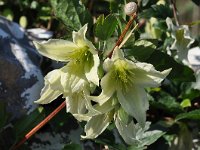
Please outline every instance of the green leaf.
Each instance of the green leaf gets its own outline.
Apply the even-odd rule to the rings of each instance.
[[[177,116],[175,120],[178,121],[184,119],[199,120],[200,120],[200,109],[196,110],[194,110],[186,113],[182,113]]]
[[[134,45],[130,48],[126,47],[129,49],[125,50],[126,57],[127,56],[129,57],[134,56],[135,59],[140,61],[144,61],[148,59],[154,51],[156,47],[152,42],[145,40],[140,40],[136,41]]]
[[[82,4],[81,4],[79,0],[50,0],[51,4],[55,13],[55,16],[63,22],[69,29],[74,30],[74,29],[77,30],[81,28],[84,24],[89,23],[89,25],[92,24],[92,19],[91,15],[88,10],[86,10],[85,6]]]
[[[140,139],[142,143],[142,145],[145,145],[143,146],[147,145],[151,145],[153,143],[163,135],[166,133],[159,130],[154,130],[152,131],[145,132],[142,139]]]
[[[14,126],[14,129],[17,137],[20,138],[26,134],[39,123],[44,119],[44,112],[42,107],[40,107],[36,109],[28,115],[24,117],[17,122],[16,123]]]
[[[136,44],[126,47],[125,48],[125,55],[131,59],[132,55],[136,60],[143,62],[145,61],[146,62],[153,64],[156,69],[160,71],[167,69],[172,68],[172,70],[170,74],[169,74],[167,78],[177,81],[183,81],[187,82],[190,81],[195,81],[195,78],[194,73],[192,69],[177,62],[170,56],[158,50],[156,50],[156,45],[153,43],[156,41],[139,40],[134,43]],[[181,71],[181,75],[180,73]]]
[[[181,104],[181,107],[186,108],[187,107],[191,107],[191,103],[190,99],[185,99],[181,102],[180,106]]]
[[[144,7],[148,4],[150,0],[142,0],[142,6]]]
[[[198,0],[192,0],[196,5],[200,6],[200,1]]]
[[[113,15],[112,14],[108,15],[105,19],[104,16],[105,15],[101,15],[97,20],[95,27],[95,34],[98,38],[102,40],[106,40],[111,37],[115,30],[118,24],[117,18]]]
[[[73,143],[65,145],[63,149],[61,150],[82,150],[81,145]]]
[[[172,11],[171,10],[169,6],[170,5],[164,5],[160,4],[162,5],[152,5],[151,8],[146,9],[142,12],[139,14],[139,18],[143,18],[150,19],[151,17],[166,19],[168,17],[173,17]]]
[[[181,113],[183,112],[182,108],[178,102],[176,102],[176,99],[167,93],[165,92],[160,91],[162,92],[156,92],[155,95],[156,95],[155,98],[156,101],[151,101],[151,106],[155,107],[157,109],[161,109],[161,110],[174,115],[175,114]]]
[[[170,68],[172,68],[172,70],[168,76],[168,77],[166,78],[171,79],[175,81],[190,82],[196,81],[195,80],[195,78],[194,73],[192,69],[177,62],[170,56],[160,51],[156,50],[151,55],[146,61],[147,62],[153,64],[156,69],[160,71]]]

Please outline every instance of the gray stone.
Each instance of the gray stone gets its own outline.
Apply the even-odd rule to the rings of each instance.
[[[12,119],[17,118],[29,113],[36,108],[37,105],[33,102],[39,98],[41,89],[43,86],[43,77],[39,67],[42,57],[38,53],[33,46],[31,42],[27,37],[26,33],[23,28],[22,28],[17,24],[13,22],[9,21],[2,17],[0,17],[0,102],[5,102],[7,107],[7,111],[12,114]]]

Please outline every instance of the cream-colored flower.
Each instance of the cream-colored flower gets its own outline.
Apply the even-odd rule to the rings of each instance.
[[[98,68],[100,62],[99,59],[98,54],[95,48],[91,42],[87,40],[85,36],[87,29],[87,25],[85,25],[77,32],[73,32],[73,42],[64,40],[56,40],[56,39],[41,43],[35,41],[34,43],[39,52],[43,55],[52,59],[59,61],[68,62],[65,66],[59,69],[54,70],[48,73],[45,78],[45,85],[42,90],[40,99],[36,101],[36,103],[45,104],[49,103],[56,99],[58,96],[63,95],[67,102],[67,111],[72,113],[75,117],[78,115],[77,120],[88,120],[91,115],[79,117],[81,116],[78,114],[83,114],[87,113],[87,109],[90,109],[90,113],[99,113],[92,109],[91,103],[84,97],[90,94],[90,85],[92,84],[99,85]]]
[[[170,48],[172,50],[177,50],[177,55],[174,57],[176,57],[184,63],[184,64],[189,65],[188,60],[188,51],[191,45],[194,41],[194,39],[190,36],[189,27],[186,25],[178,26],[180,27],[175,26],[170,18],[167,18],[166,21],[168,28],[171,32],[172,37],[174,40],[174,42]]]
[[[34,42],[34,44],[40,53],[45,56],[54,60],[66,62],[71,61],[73,61],[79,66],[85,75],[88,81],[93,83],[99,86],[98,67],[100,62],[99,60],[98,53],[95,48],[94,46],[85,36],[87,29],[87,24],[86,24],[77,32],[73,32],[73,41],[74,42],[65,40],[57,39],[52,39],[46,42],[38,43],[40,42]]]
[[[123,57],[123,52],[117,47],[114,51],[113,55],[111,59],[106,59],[104,63],[104,67],[107,73],[105,75],[101,80],[101,86],[102,90],[101,94],[97,97],[91,97],[92,100],[102,105],[115,95],[119,102],[122,107],[127,113],[135,118],[141,126],[144,126],[146,119],[146,110],[148,109],[149,105],[147,98],[147,94],[144,88],[151,87],[155,87],[159,86],[162,81],[169,73],[172,69],[165,70],[161,72],[155,70],[155,68],[150,64],[131,61]]]

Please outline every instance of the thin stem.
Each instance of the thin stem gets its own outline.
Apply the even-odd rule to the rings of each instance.
[[[177,14],[177,10],[175,0],[170,0],[170,1],[172,5],[173,13],[175,20],[177,26],[179,26],[179,23]]]
[[[10,149],[12,150],[16,150],[29,139],[31,139],[29,138],[33,135],[47,123],[59,112],[66,106],[66,102],[64,100],[64,103],[63,101],[61,105],[60,105],[51,113],[42,121],[30,131],[26,134],[24,138],[12,148]]]
[[[119,46],[120,49],[127,41],[130,37],[133,32],[138,28],[139,24],[136,24],[135,26],[125,38],[121,43]]]
[[[132,22],[133,22],[137,15],[135,14],[133,14],[133,15],[130,19],[126,25],[126,26],[122,33],[118,39],[114,47],[110,53],[108,55],[109,58],[111,58],[113,52],[116,46],[119,46],[123,40],[126,34],[131,26]]]

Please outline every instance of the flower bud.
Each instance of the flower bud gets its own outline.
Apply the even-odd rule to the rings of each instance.
[[[126,4],[124,8],[124,10],[125,14],[130,16],[134,14],[136,11],[137,13],[137,4],[134,2],[130,2]]]

